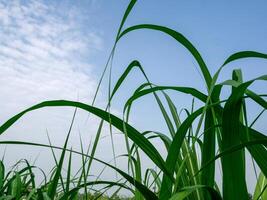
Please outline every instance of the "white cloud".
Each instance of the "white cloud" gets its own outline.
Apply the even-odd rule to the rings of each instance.
[[[92,67],[89,63],[82,61],[86,57],[90,56],[90,51],[101,48],[101,38],[92,32],[85,34],[82,31],[82,26],[72,13],[61,16],[53,6],[40,1],[28,1],[24,2],[15,0],[13,1],[0,1],[0,24],[1,28],[0,33],[0,87],[2,91],[0,103],[7,107],[15,101],[17,105],[25,106],[25,102],[34,103],[44,99],[59,98],[76,99],[78,94],[80,99],[88,102],[92,96],[96,83],[92,75]],[[25,99],[19,102],[18,98]]]
[[[79,12],[73,8],[70,13],[66,12],[63,17],[55,7],[42,1],[38,1],[34,0],[30,1],[14,0],[8,1],[0,0],[0,120],[0,124],[4,123],[9,118],[28,107],[45,100],[60,99],[77,100],[88,103],[91,102],[95,91],[98,79],[93,74],[93,67],[88,61],[92,52],[102,48],[102,41],[100,37],[93,32],[89,30],[88,25],[85,29],[80,21]],[[24,116],[2,135],[0,135],[0,140],[16,140],[43,143],[48,143],[46,132],[47,129],[53,144],[58,146],[62,146],[66,137],[74,109],[66,108],[47,108],[29,113]],[[7,151],[5,161],[8,166],[12,165],[18,160],[22,158],[33,160],[41,152],[40,156],[36,165],[48,172],[54,164],[54,161],[50,151],[34,147],[30,147],[11,145],[7,147]],[[70,144],[75,149],[80,150],[79,133],[81,133],[84,145],[88,145],[96,133],[98,128],[99,120],[91,115],[89,121],[85,124],[88,114],[79,110],[70,139]],[[100,140],[96,153],[98,158],[108,161],[112,160],[112,155],[110,138],[106,138]],[[118,155],[124,153],[124,138],[120,135],[114,135],[115,150]],[[92,174],[97,175],[102,168],[97,165],[92,170]],[[108,135],[109,127],[105,125],[101,136]],[[81,163],[81,159],[77,158],[74,163],[77,169]],[[114,178],[114,173],[109,170],[107,174],[107,178]],[[127,164],[120,161],[120,167],[127,169]],[[98,104],[103,105],[104,101],[98,98]],[[3,152],[3,146],[0,146],[0,156]],[[112,112],[118,114],[116,110],[112,109]]]
[[[88,61],[92,52],[102,48],[102,41],[100,37],[87,28],[83,29],[84,24],[79,21],[78,10],[74,16],[72,11],[69,15],[66,11],[63,17],[52,4],[47,4],[43,1],[32,0],[28,1],[13,0],[9,1],[0,0],[0,101],[0,125],[9,118],[20,111],[34,104],[45,100],[56,99],[65,99],[82,101],[87,103],[91,102],[97,83],[92,71],[92,66]],[[55,145],[62,146],[70,121],[74,109],[53,108],[55,109],[45,109],[28,114],[20,120],[4,134],[0,136],[0,140],[8,140],[12,139],[19,140],[47,143],[46,132],[47,128]],[[91,122],[84,126],[84,122],[87,116],[86,112],[79,112],[75,129],[71,143],[79,148],[78,129],[82,132],[82,136],[87,138],[85,143],[88,143],[97,126],[97,119],[91,117]],[[38,153],[31,148],[27,151],[19,151],[15,148],[8,147],[8,154],[11,164],[14,164],[15,160],[27,156],[36,156]]]

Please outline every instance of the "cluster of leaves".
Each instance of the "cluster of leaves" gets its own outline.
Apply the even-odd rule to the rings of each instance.
[[[41,199],[45,200],[56,199],[68,199],[64,197],[66,194],[66,190],[61,191],[61,187],[54,187],[57,192],[51,197],[48,192],[51,184],[52,185],[55,178],[53,175],[53,179],[47,181],[47,177],[41,169],[39,169],[43,174],[45,176],[44,183],[43,182],[39,188],[35,181],[35,175],[33,170],[38,168],[37,167],[29,164],[29,162],[24,159],[19,161],[13,166],[12,166],[11,170],[6,171],[5,166],[1,160],[0,163],[0,200],[9,200],[13,199],[20,200]],[[114,195],[110,196],[105,195],[104,193],[99,190],[92,193],[85,191],[88,193],[77,193],[79,192],[72,193],[72,199],[83,200],[97,200],[95,199],[104,200],[129,200],[133,198],[124,197],[114,193]],[[70,184],[75,184],[73,180],[71,180]],[[69,185],[65,181],[65,186]],[[55,170],[52,174],[56,172]]]
[[[26,113],[42,108],[55,106],[79,108],[97,116],[102,119],[100,123],[91,153],[78,152],[67,148],[67,144],[72,125],[72,123],[65,143],[63,147],[56,147],[49,145],[9,141],[0,141],[6,145],[7,143],[39,146],[61,149],[62,153],[58,161],[55,157],[56,167],[49,182],[34,192],[36,199],[77,199],[79,190],[84,188],[87,194],[87,185],[106,185],[105,190],[115,186],[119,188],[114,195],[122,188],[126,189],[133,193],[135,199],[168,200],[192,199],[196,200],[223,199],[227,200],[246,199],[250,198],[247,187],[246,176],[246,160],[249,154],[261,171],[252,199],[265,199],[267,194],[266,190],[267,162],[267,136],[253,128],[254,123],[267,109],[266,94],[258,95],[249,88],[255,81],[267,81],[267,75],[263,75],[252,80],[243,81],[241,69],[234,70],[230,79],[220,83],[216,83],[220,73],[229,63],[246,58],[254,58],[267,59],[267,54],[251,51],[242,51],[229,56],[223,64],[212,77],[201,55],[189,40],[179,32],[163,26],[148,24],[141,24],[123,29],[125,22],[137,0],[132,0],[127,8],[118,31],[115,43],[99,83],[100,85],[114,55],[115,50],[120,39],[134,31],[145,29],[160,32],[174,39],[177,44],[184,46],[191,54],[197,63],[205,81],[207,90],[205,94],[196,88],[176,86],[158,86],[151,83],[142,66],[137,60],[131,62],[117,81],[112,91],[109,91],[109,102],[105,110],[94,107],[95,97],[92,106],[79,102],[61,100],[47,101],[34,105],[11,118],[0,127],[0,133],[3,133]],[[96,158],[95,153],[104,122],[108,122],[111,127],[115,127],[125,135],[125,140],[129,165],[129,170],[125,172],[114,166]],[[167,125],[169,133],[162,133],[155,131],[140,132],[128,123],[133,103],[148,94],[152,94],[156,101]],[[123,120],[108,112],[113,98],[130,73],[135,68],[139,69],[146,81],[136,89],[124,106]],[[31,174],[29,165],[23,173],[16,172],[13,179],[2,178],[1,185],[3,194],[17,199],[26,193],[30,199],[29,187],[35,188],[32,181],[27,180],[23,174]],[[168,90],[191,95],[203,104],[200,108],[189,110],[184,110],[187,117],[181,121],[173,99],[167,94]],[[93,160],[99,162],[116,171],[124,179],[117,181],[86,181]],[[83,164],[81,169],[82,173],[77,181],[70,181],[71,153],[77,153],[81,155]],[[247,99],[251,100],[260,106],[262,110],[253,122],[249,123],[247,116]],[[222,189],[218,187],[215,178],[215,164],[218,159],[222,169]],[[167,157],[163,158],[161,154],[153,144],[151,140],[156,138],[161,140],[166,147]],[[153,168],[147,169],[143,167],[140,152],[144,153],[154,164],[157,169]],[[66,152],[69,152],[68,170],[66,181],[62,178],[62,167]],[[223,87],[231,87],[231,94],[225,99],[221,100],[221,92]],[[193,129],[193,123],[197,123],[196,130]],[[74,186],[70,186],[70,182],[75,182]],[[163,97],[166,105],[162,102]]]

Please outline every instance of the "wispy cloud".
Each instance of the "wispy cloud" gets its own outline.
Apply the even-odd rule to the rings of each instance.
[[[12,0],[8,1],[0,0],[0,100],[0,122],[1,124],[10,117],[22,110],[36,103],[50,99],[66,99],[83,101],[88,103],[92,101],[92,97],[95,91],[96,80],[92,72],[93,67],[90,63],[90,55],[96,51],[102,48],[102,41],[100,37],[88,28],[89,24],[83,24],[78,10],[74,7],[70,10],[58,10],[61,8],[46,3],[46,1],[30,0],[23,1],[17,0]],[[46,133],[46,129],[48,129],[54,142],[60,145],[64,140],[73,111],[69,109],[54,109],[53,116],[50,109],[46,109],[26,116],[3,135],[1,135],[1,140],[6,139],[11,139],[33,141],[47,143]],[[81,132],[86,134],[88,143],[90,139],[89,131],[97,127],[96,119],[92,119],[94,123],[89,124],[85,129],[79,128]],[[13,150],[8,152],[12,155],[11,163],[14,164],[15,155],[20,158],[25,156],[25,152],[17,151]],[[80,124],[84,123],[87,113],[79,113],[79,117],[83,119]],[[78,133],[76,132],[75,137],[72,141],[79,146]],[[95,134],[92,130],[90,134]]]
[[[84,59],[90,57],[91,52],[102,47],[101,39],[97,35],[88,31],[85,35],[81,24],[72,12],[63,16],[52,5],[48,5],[41,1],[35,1],[0,1],[0,72],[1,104],[9,105],[10,104],[19,106],[20,105],[30,104],[44,99],[59,98],[76,99],[78,93],[80,100],[89,101],[95,86],[95,81],[91,73],[92,66]]]

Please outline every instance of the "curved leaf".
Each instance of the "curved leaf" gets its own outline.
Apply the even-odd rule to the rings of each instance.
[[[20,118],[25,114],[28,112],[45,107],[53,107],[58,106],[56,107],[63,106],[76,107],[87,111],[95,115],[108,122],[111,120],[112,125],[118,129],[123,132],[127,130],[128,137],[139,146],[156,165],[167,174],[172,179],[171,175],[168,171],[165,165],[165,163],[158,151],[156,149],[143,135],[130,125],[119,118],[105,111],[100,109],[80,102],[61,100],[55,100],[53,101],[46,101],[35,105],[29,108],[14,116],[7,121],[1,126],[0,127],[0,134],[1,134],[7,129],[11,126]]]
[[[187,39],[180,33],[176,31],[166,27],[157,25],[149,24],[139,24],[141,25],[136,25],[128,28],[123,31],[119,36],[118,40],[124,36],[128,33],[136,30],[143,29],[147,29],[159,31],[164,33],[170,36],[183,45],[193,56],[196,60],[202,72],[202,76],[203,75],[206,82],[207,87],[209,88],[211,84],[210,84],[212,79],[209,71],[205,63],[200,54],[190,41]]]
[[[223,66],[233,61],[234,61],[245,58],[260,58],[267,59],[267,54],[265,54],[253,51],[240,51],[242,52],[238,52],[228,57],[222,66]]]

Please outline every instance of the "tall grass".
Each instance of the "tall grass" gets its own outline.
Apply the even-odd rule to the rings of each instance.
[[[46,101],[35,105],[17,114],[0,126],[0,133],[2,134],[24,115],[31,111],[49,107],[74,107],[75,111],[65,143],[63,147],[19,141],[0,141],[1,144],[24,145],[39,146],[52,149],[52,154],[56,148],[62,151],[59,159],[54,156],[56,165],[48,179],[40,186],[36,186],[32,165],[22,160],[10,171],[6,172],[4,164],[0,161],[0,191],[1,199],[80,199],[101,198],[110,188],[116,187],[110,198],[115,198],[122,188],[132,193],[134,199],[140,200],[144,199],[177,200],[184,199],[203,200],[216,199],[235,200],[240,199],[245,200],[250,198],[247,187],[246,176],[246,170],[253,170],[246,167],[246,159],[252,158],[253,164],[257,165],[260,170],[256,187],[252,199],[267,199],[267,183],[266,179],[267,173],[267,136],[253,128],[254,124],[267,109],[266,94],[258,95],[249,88],[254,82],[267,80],[267,74],[250,80],[243,80],[241,69],[233,70],[231,78],[220,83],[217,81],[222,70],[227,67],[229,63],[248,58],[267,59],[267,54],[251,51],[242,51],[229,56],[215,74],[211,74],[200,53],[188,39],[179,32],[163,26],[151,24],[140,24],[125,28],[124,24],[137,1],[131,0],[122,19],[112,50],[99,83],[92,106],[80,102],[61,100]],[[174,42],[185,47],[196,61],[205,81],[207,91],[203,93],[196,88],[179,86],[158,86],[151,83],[140,62],[135,60],[129,64],[112,89],[110,79],[108,104],[105,110],[95,107],[94,103],[103,78],[106,73],[112,73],[111,66],[115,50],[120,40],[135,31],[140,31],[145,29],[158,32],[172,38]],[[129,170],[125,171],[120,170],[119,166],[115,166],[96,158],[95,155],[104,122],[110,123],[112,135],[112,126],[124,133]],[[170,133],[166,134],[155,131],[140,132],[128,122],[131,111],[131,106],[138,100],[151,93],[154,97]],[[76,109],[82,109],[100,118],[101,122],[91,151],[83,152],[83,146],[81,142],[81,151],[67,149],[69,135],[72,129],[72,124],[75,118]],[[127,84],[126,79],[134,68],[138,68],[147,82],[139,86],[125,104],[122,119],[110,113],[110,106],[114,96],[123,84]],[[188,94],[203,103],[196,110],[194,104],[191,110],[183,109],[187,116],[182,119],[174,104],[175,100],[167,94],[170,90],[175,92]],[[112,181],[107,181],[99,179],[88,181],[91,168],[93,162],[99,162],[117,172],[121,179]],[[248,121],[246,100],[251,100],[262,107],[262,111],[252,123]],[[72,178],[71,174],[72,160],[72,154],[79,154],[81,158],[81,168],[76,177]],[[163,142],[168,156],[163,157],[152,142],[155,138]],[[216,183],[215,174],[218,169],[215,164],[217,160],[222,169],[222,188]],[[145,154],[153,163],[156,168],[145,168],[140,157],[141,152]],[[231,94],[225,99],[221,99],[221,92],[224,87],[231,87]],[[63,177],[62,172],[64,160],[67,162],[67,176]],[[90,194],[95,192],[91,186],[102,185],[93,198]],[[79,191],[83,193],[83,197],[79,196]],[[116,159],[115,152],[113,158]]]

